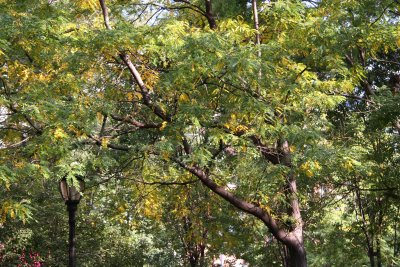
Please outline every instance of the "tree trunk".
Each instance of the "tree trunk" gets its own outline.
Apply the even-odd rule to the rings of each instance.
[[[298,244],[291,247],[287,245],[287,251],[286,266],[289,267],[307,267],[306,253],[303,244]]]
[[[214,30],[217,29],[217,24],[214,16],[212,12],[212,4],[211,0],[205,0],[205,4],[206,10],[205,15],[209,24],[210,29]]]
[[[296,178],[292,170],[287,177],[286,193],[286,197],[289,201],[290,205],[289,206],[288,214],[295,220],[295,224],[291,228],[291,232],[292,238],[288,240],[285,244],[287,248],[287,255],[286,262],[288,267],[306,267],[307,265],[306,254],[304,246],[303,237],[303,221],[301,215],[300,206],[298,198],[297,183]],[[282,164],[292,169],[292,160],[291,156],[288,142],[286,140],[282,142],[278,142],[281,151],[282,157],[279,161]]]
[[[197,267],[198,266],[197,262],[197,258],[191,256],[189,259],[190,263],[190,266],[193,267]]]
[[[252,0],[253,17],[254,27],[255,31],[256,29],[256,34],[255,43],[258,45],[260,45],[261,41],[260,39],[259,26],[258,12],[257,7],[257,0]],[[259,48],[258,53],[259,58],[261,55],[261,51]]]
[[[380,237],[378,236],[376,240],[376,247],[377,245],[376,251],[377,263],[377,267],[382,267],[382,258],[380,244]]]
[[[290,205],[292,210],[292,217],[296,219],[296,224],[291,231],[291,238],[285,242],[286,241],[282,242],[286,245],[286,256],[285,260],[286,262],[285,266],[290,267],[306,267],[307,265],[306,252],[304,247],[303,236],[303,224],[300,213],[300,209],[297,197],[293,194],[291,197]],[[289,183],[291,190],[292,194],[297,192],[296,185],[296,181],[292,179]]]
[[[371,267],[375,267],[375,262],[373,248],[374,247],[370,248],[369,247],[368,254],[370,261],[370,265]]]
[[[297,195],[297,185],[296,178],[293,172],[289,172],[287,179],[288,182],[285,187],[286,195],[289,203],[288,208],[288,214],[294,219],[295,223],[288,229],[279,225],[275,218],[270,214],[268,210],[265,210],[258,205],[247,201],[235,195],[231,192],[226,190],[223,186],[219,186],[209,175],[208,170],[204,170],[196,165],[190,166],[183,162],[175,159],[175,162],[199,178],[201,182],[215,193],[237,208],[260,219],[266,226],[278,241],[285,245],[288,249],[288,253],[285,260],[288,262],[288,267],[302,267],[307,266],[306,255],[303,240],[303,222],[301,216],[300,207]],[[278,152],[279,157],[276,161],[276,164],[282,164],[292,169],[292,165],[288,142],[287,141],[279,142],[280,149]]]

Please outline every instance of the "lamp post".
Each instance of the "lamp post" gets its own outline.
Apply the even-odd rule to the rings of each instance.
[[[79,190],[73,185],[68,185],[65,176],[60,182],[59,187],[60,185],[60,192],[62,197],[66,204],[69,217],[69,267],[76,267],[76,263],[75,240],[75,213],[80,200],[82,196],[80,193],[84,190],[84,182],[81,178],[77,178],[79,185]]]

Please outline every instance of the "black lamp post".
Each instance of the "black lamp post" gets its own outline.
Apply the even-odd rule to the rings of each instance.
[[[79,190],[73,185],[68,185],[65,177],[60,182],[60,189],[61,195],[67,206],[69,217],[69,267],[76,267],[75,239],[75,213],[77,209],[77,205],[78,205],[82,195],[79,193],[84,191],[84,182],[81,178],[77,178],[79,185]]]

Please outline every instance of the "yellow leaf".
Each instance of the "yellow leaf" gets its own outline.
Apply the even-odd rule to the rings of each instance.
[[[347,160],[349,161],[346,161],[343,165],[345,169],[349,171],[353,169],[353,164],[352,160]]]
[[[169,154],[168,152],[163,152],[162,154],[162,158],[165,160],[169,160],[170,155]]]
[[[103,119],[103,115],[99,112],[97,112],[96,115],[97,120],[100,124],[101,123]]]
[[[132,101],[134,98],[134,94],[132,92],[128,92],[127,95],[127,97],[128,101]]]
[[[308,170],[307,169],[305,173],[307,177],[312,177],[313,176],[313,172],[309,169]]]
[[[167,121],[163,121],[161,127],[158,129],[163,130],[167,127],[168,122]]]
[[[99,3],[98,5],[98,1],[92,0],[80,0],[82,1],[77,1],[78,6],[83,9],[95,10],[98,9]]]
[[[135,98],[138,98],[136,99],[141,100],[143,97],[141,93],[137,92],[134,93]]]
[[[248,129],[248,127],[244,125],[238,125],[235,129],[235,133],[242,133],[242,134],[246,132]]]
[[[69,131],[74,133],[75,135],[79,137],[82,136],[83,133],[75,127],[73,125],[69,125],[68,128]]]
[[[49,77],[45,75],[42,73],[41,73],[36,76],[36,80],[40,81],[41,82],[45,82],[49,81]]]
[[[101,147],[103,148],[107,148],[108,142],[109,140],[106,138],[102,138],[101,141]]]
[[[15,162],[14,165],[17,169],[22,169],[25,165],[25,163],[21,161],[17,162]]]
[[[62,128],[58,127],[54,132],[54,137],[57,139],[63,139],[67,137],[68,136]]]
[[[266,213],[272,214],[273,213],[271,208],[269,207],[271,206],[265,205],[260,205],[261,207],[262,208],[268,212]]]
[[[300,166],[300,169],[304,171],[308,169],[309,169],[309,162],[308,161],[304,163]]]
[[[10,216],[13,220],[15,217],[15,212],[12,208],[10,212]]]
[[[321,170],[322,168],[319,163],[318,161],[314,161],[314,168],[317,170]]]
[[[6,214],[8,213],[9,208],[8,204],[9,206],[9,203],[5,203],[3,207],[3,213]]]
[[[118,207],[118,211],[122,213],[123,211],[124,213],[125,209],[123,206],[119,206],[121,207]]]
[[[179,101],[184,102],[188,102],[189,100],[189,96],[185,93],[184,93],[180,95],[179,100]]]

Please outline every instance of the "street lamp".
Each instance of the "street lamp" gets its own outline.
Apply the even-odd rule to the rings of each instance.
[[[79,190],[73,185],[68,185],[66,178],[64,177],[60,182],[59,187],[60,185],[60,191],[61,195],[67,206],[67,209],[69,216],[69,267],[76,267],[75,239],[75,213],[80,200],[82,196],[81,193],[84,189],[84,183],[83,179],[79,177],[77,178],[79,186]]]

